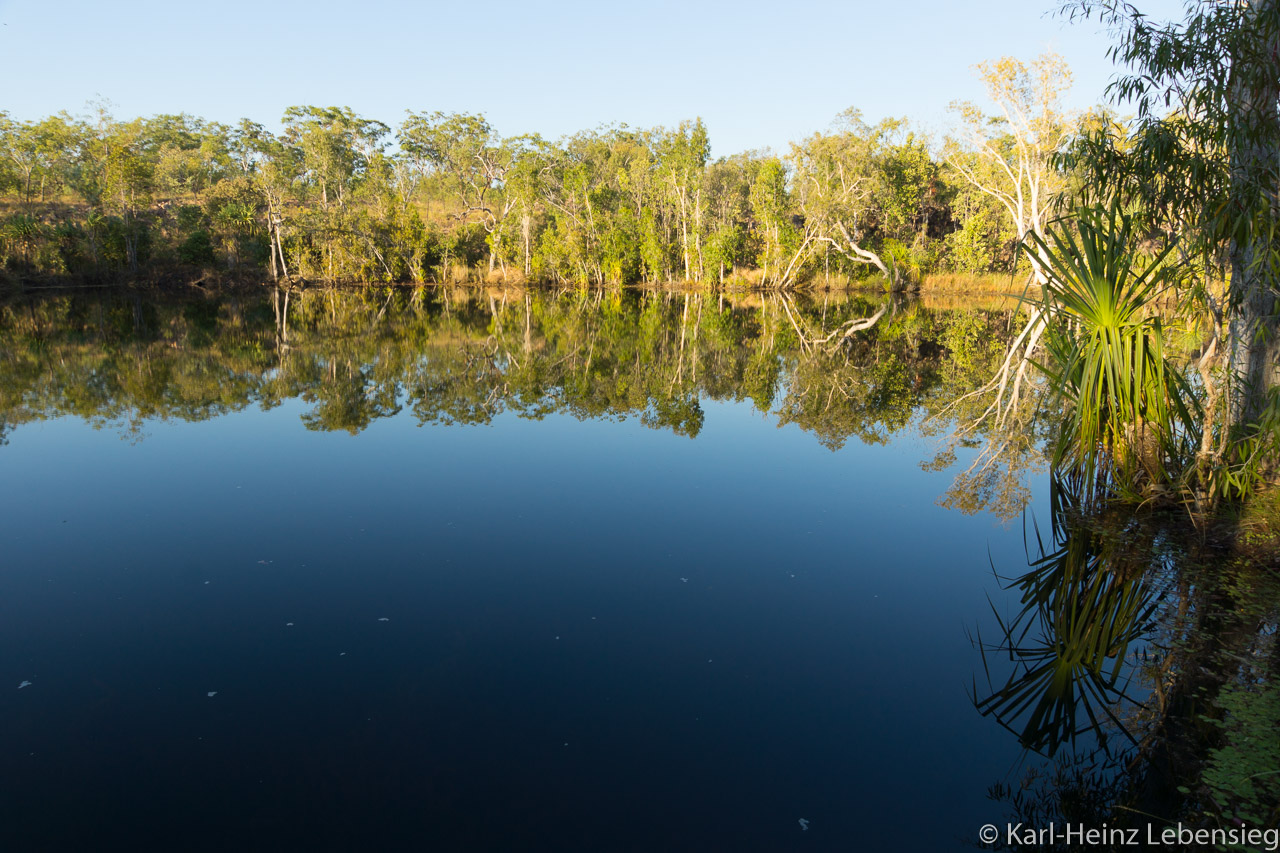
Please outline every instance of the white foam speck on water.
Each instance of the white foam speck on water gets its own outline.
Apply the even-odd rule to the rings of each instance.
[[[339,656],[346,656],[347,653],[345,652],[341,652]]]
[[[208,692],[207,693],[207,697],[211,698],[215,696],[216,696],[218,691],[210,691]]]
[[[809,821],[801,817],[798,822],[802,831],[807,831],[809,827]]]
[[[32,685],[32,681],[24,680],[19,684],[17,689],[22,689]]]
[[[295,625],[295,623],[293,622],[287,622],[286,625],[287,627],[291,627]]]
[[[376,621],[383,622],[388,622],[390,621],[388,617],[381,617]]]
[[[680,577],[680,581],[684,583],[687,583],[689,579],[685,577]]]

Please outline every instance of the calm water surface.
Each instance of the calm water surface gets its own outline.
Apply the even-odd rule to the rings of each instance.
[[[1022,527],[939,507],[957,469],[923,471],[936,446],[918,422],[959,380],[943,376],[951,314],[911,306],[837,370],[812,364],[783,308],[649,295],[571,309],[550,298],[411,304],[343,294],[294,299],[282,336],[278,301],[160,306],[76,301],[10,307],[0,517],[0,848],[7,850],[947,850],[971,847],[979,826],[1005,819],[985,790],[1019,766],[1018,741],[975,710],[969,694],[982,666],[969,637],[1006,599],[991,566],[1026,567]],[[813,324],[859,316],[864,304],[802,305]],[[838,388],[804,386],[805,372],[843,377]]]

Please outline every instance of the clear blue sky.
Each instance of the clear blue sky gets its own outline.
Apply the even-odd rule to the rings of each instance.
[[[470,2],[244,2],[0,0],[0,51],[7,69],[0,87],[0,109],[25,120],[64,110],[79,113],[89,99],[109,98],[118,117],[185,112],[228,123],[246,116],[275,129],[285,108],[297,104],[346,105],[395,127],[406,109],[483,112],[502,135],[536,132],[552,138],[614,121],[645,127],[703,116],[717,156],[765,146],[785,151],[787,142],[826,128],[838,112],[855,105],[871,120],[904,115],[935,135],[949,128],[948,104],[955,99],[982,100],[972,64],[1006,54],[1028,59],[1049,48],[1065,56],[1076,75],[1068,106],[1083,107],[1098,103],[1114,70],[1104,56],[1108,40],[1095,24],[1073,25],[1047,13],[1058,5],[1050,0],[778,2]],[[1181,2],[1138,0],[1139,7],[1154,17],[1180,17]]]

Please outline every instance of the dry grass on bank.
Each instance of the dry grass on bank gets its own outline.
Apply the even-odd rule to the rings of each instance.
[[[919,285],[920,294],[933,292],[940,293],[954,293],[1021,294],[1026,284],[1025,277],[1003,273],[976,275],[948,273],[935,273],[924,276]]]

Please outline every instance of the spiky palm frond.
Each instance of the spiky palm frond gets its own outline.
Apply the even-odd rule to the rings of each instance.
[[[1063,412],[1052,459],[1057,467],[1081,470],[1088,482],[1102,482],[1120,490],[1133,489],[1140,480],[1168,483],[1195,453],[1200,421],[1200,405],[1180,370],[1167,359],[1162,324],[1151,308],[1168,274],[1164,262],[1172,246],[1147,263],[1139,263],[1133,219],[1114,204],[1108,208],[1097,206],[1079,209],[1070,222],[1059,221],[1045,240],[1034,233],[1027,237],[1033,251],[1045,261],[1047,278],[1040,304],[1051,319],[1042,370],[1050,381],[1051,401]]]

